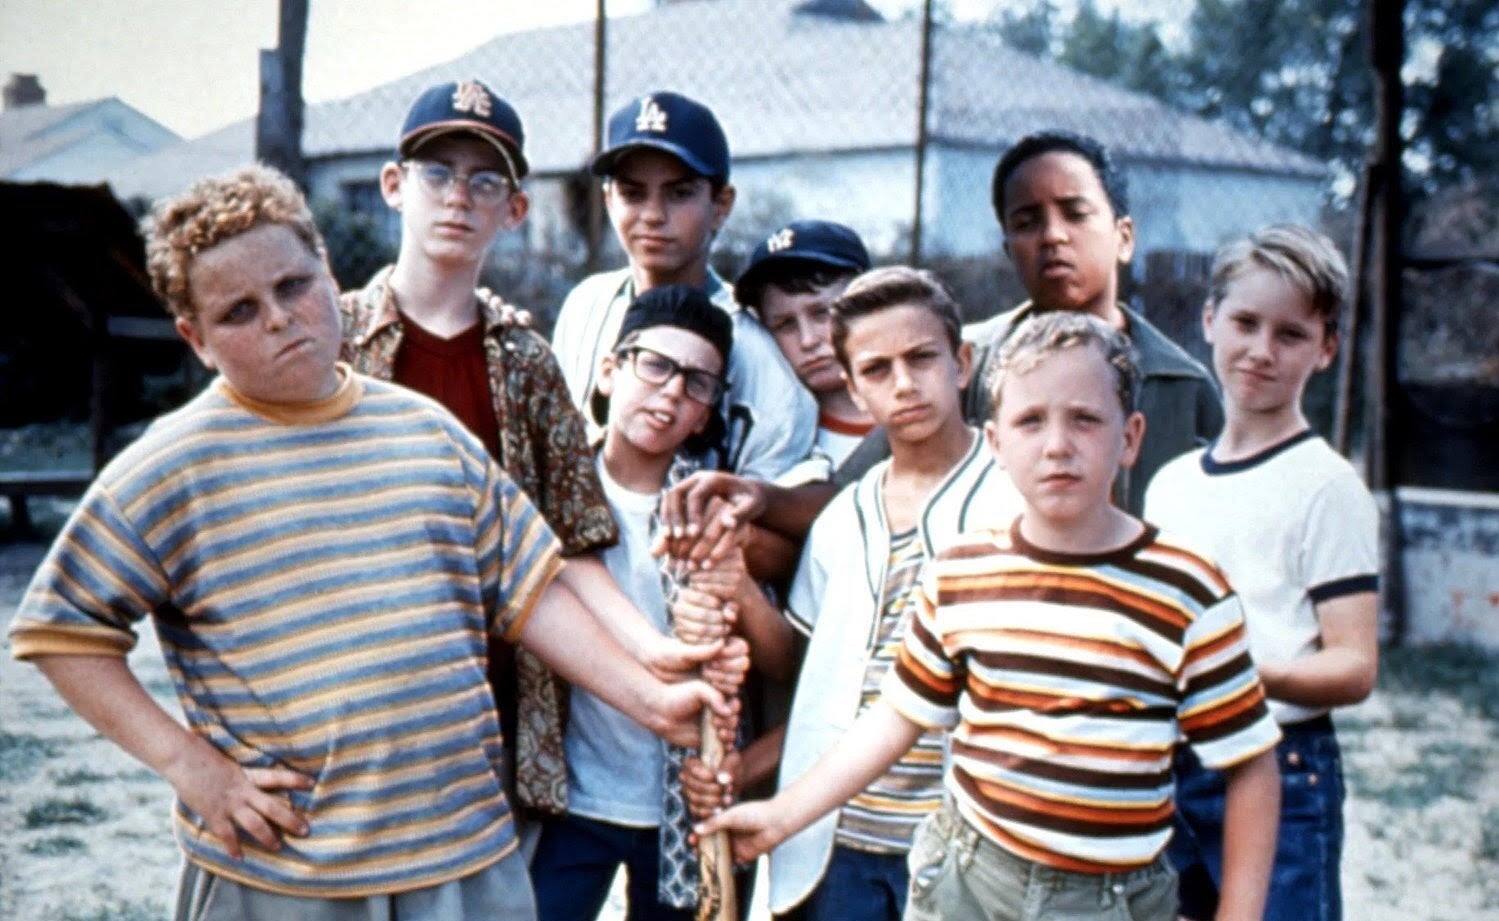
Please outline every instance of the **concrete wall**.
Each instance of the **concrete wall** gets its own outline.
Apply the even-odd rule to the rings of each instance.
[[[1409,643],[1461,641],[1499,650],[1499,494],[1401,487],[1396,493],[1400,514],[1406,628],[1404,638]]]

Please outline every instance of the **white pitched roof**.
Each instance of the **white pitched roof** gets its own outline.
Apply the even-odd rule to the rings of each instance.
[[[921,26],[919,20],[865,21],[794,12],[801,0],[696,0],[608,21],[606,114],[636,94],[656,89],[677,89],[711,106],[726,129],[735,159],[907,147],[915,144]],[[1070,128],[1096,137],[1123,162],[1143,159],[1316,178],[1324,169],[1310,158],[1007,47],[994,34],[961,23],[935,30],[928,134],[933,142],[984,146],[998,152],[1022,135],[1045,128]],[[593,23],[586,22],[502,35],[453,60],[343,99],[307,107],[304,145],[308,158],[391,152],[406,109],[421,91],[439,81],[477,76],[515,106],[525,121],[527,154],[535,174],[571,171],[587,162],[592,135]],[[171,191],[189,177],[225,169],[251,158],[254,124],[247,121],[148,158],[120,172],[116,185],[122,195]]]

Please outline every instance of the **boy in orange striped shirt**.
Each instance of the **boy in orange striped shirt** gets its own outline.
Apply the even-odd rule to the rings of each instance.
[[[944,779],[948,804],[924,823],[911,850],[907,919],[1175,918],[1176,880],[1162,853],[1171,831],[1172,751],[1182,735],[1202,759],[1227,773],[1224,886],[1217,919],[1260,918],[1273,854],[1280,787],[1272,749],[1279,736],[1250,659],[1240,605],[1219,571],[1197,554],[1111,504],[1110,493],[1117,470],[1134,462],[1145,420],[1134,408],[1139,379],[1127,339],[1087,314],[1056,312],[1031,319],[1006,342],[991,387],[994,416],[984,427],[989,443],[1024,499],[1024,512],[1008,527],[969,533],[927,564],[915,613],[898,659],[883,685],[883,697],[802,780],[767,803],[740,805],[701,824],[700,834],[729,828],[740,860],[762,852],[855,793],[900,756],[926,727],[951,728],[951,764]]]

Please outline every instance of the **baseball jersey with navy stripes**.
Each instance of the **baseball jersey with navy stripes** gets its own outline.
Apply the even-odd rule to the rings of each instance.
[[[487,631],[515,639],[559,565],[558,543],[536,510],[457,420],[429,399],[340,369],[343,384],[327,401],[292,408],[255,404],[217,380],[185,407],[160,419],[102,472],[62,531],[23,598],[9,635],[17,658],[59,654],[125,657],[141,620],[152,619],[189,728],[241,766],[290,768],[316,780],[313,789],[287,793],[311,829],[272,852],[243,836],[244,859],[234,860],[193,811],[177,802],[173,822],[178,842],[192,863],[246,885],[297,896],[352,897],[416,889],[467,876],[501,859],[517,846],[512,817],[499,782],[503,745],[484,670]]]
[[[906,641],[883,687],[884,699],[919,726],[953,727],[947,788],[961,814],[992,842],[1026,859],[1075,872],[1111,872],[1146,866],[1162,851],[1171,832],[1173,747],[1183,735],[1206,765],[1222,769],[1265,751],[1280,739],[1249,656],[1240,607],[1222,574],[1202,557],[1151,527],[1125,547],[1097,555],[1060,553],[1027,544],[1017,523],[1007,529],[968,533],[929,562]]]

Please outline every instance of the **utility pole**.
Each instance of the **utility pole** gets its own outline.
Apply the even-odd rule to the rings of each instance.
[[[1371,188],[1374,222],[1372,265],[1374,271],[1373,326],[1368,398],[1365,403],[1368,422],[1368,479],[1371,490],[1387,494],[1389,515],[1382,572],[1384,607],[1390,617],[1390,641],[1397,644],[1403,639],[1406,625],[1404,594],[1401,512],[1397,488],[1401,480],[1400,455],[1403,448],[1402,393],[1399,384],[1399,318],[1401,310],[1403,199],[1400,124],[1405,104],[1401,74],[1404,57],[1404,0],[1372,0],[1370,7],[1370,53],[1375,77],[1377,137]]]
[[[274,50],[260,50],[260,106],[256,122],[255,153],[258,160],[280,169],[305,191],[307,187],[305,162],[302,152],[304,105],[302,94],[302,75],[309,0],[279,0],[278,44]]]

